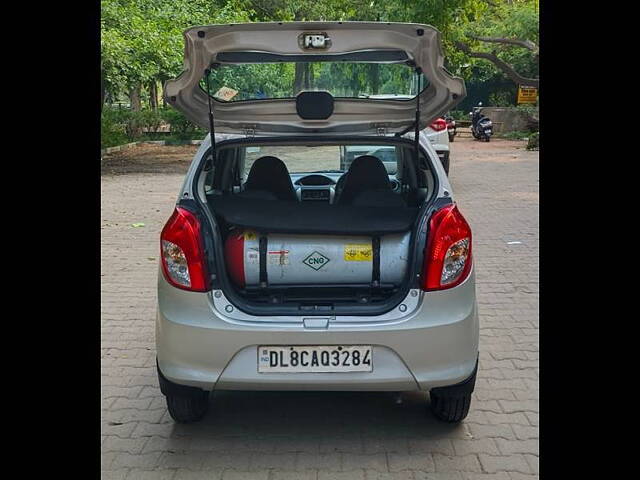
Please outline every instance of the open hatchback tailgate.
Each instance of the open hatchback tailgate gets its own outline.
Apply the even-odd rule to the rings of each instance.
[[[176,78],[165,83],[164,94],[167,102],[185,114],[187,118],[205,128],[209,128],[208,97],[202,83],[206,71],[232,65],[289,62],[345,62],[407,65],[417,80],[420,69],[427,81],[421,80],[423,88],[416,98],[382,99],[322,95],[310,96],[311,103],[326,103],[318,109],[330,113],[314,115],[301,114],[297,97],[227,101],[211,98],[216,133],[245,133],[251,130],[255,135],[364,134],[387,134],[409,130],[416,122],[416,101],[420,101],[420,128],[424,128],[463,99],[467,95],[463,81],[445,71],[439,31],[428,25],[399,23],[337,22],[282,22],[200,26],[184,31],[185,45],[184,71]],[[333,103],[333,108],[325,108],[327,103]]]

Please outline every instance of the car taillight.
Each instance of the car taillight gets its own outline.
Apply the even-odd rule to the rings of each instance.
[[[430,123],[430,128],[436,131],[441,131],[446,129],[447,128],[447,124],[445,120],[441,118],[437,118],[431,125]]]
[[[201,292],[210,290],[205,261],[204,249],[201,234],[201,226],[199,221],[193,213],[177,206],[172,215],[164,227],[161,234],[161,257],[163,273],[168,282],[174,286],[182,289]]]
[[[456,205],[449,205],[439,210],[432,215],[429,226],[429,234],[425,250],[423,274],[423,290],[438,290],[450,288],[460,284],[467,278],[471,269],[472,259],[472,236],[470,227],[458,209]]]

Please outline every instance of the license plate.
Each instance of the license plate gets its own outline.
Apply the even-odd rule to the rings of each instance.
[[[369,372],[373,371],[372,352],[372,346],[341,346],[333,345],[329,346],[258,346],[258,373],[302,373],[313,372],[317,373],[326,372]]]

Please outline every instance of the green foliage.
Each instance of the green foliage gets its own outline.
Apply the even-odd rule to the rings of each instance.
[[[506,104],[508,87],[500,86],[496,79],[505,78],[489,61],[471,58],[455,48],[454,41],[463,41],[476,51],[493,51],[524,76],[537,76],[537,62],[532,52],[519,47],[477,42],[468,37],[473,35],[528,39],[538,44],[538,0],[401,0],[101,0],[101,66],[103,93],[108,100],[114,101],[125,98],[134,89],[140,89],[144,101],[151,83],[159,84],[181,73],[184,49],[183,30],[196,25],[236,23],[255,21],[308,21],[317,20],[411,22],[429,24],[440,30],[447,70],[465,79],[491,85],[491,91],[482,91],[482,100],[486,102],[492,92],[496,104]],[[387,75],[386,71],[374,72],[371,66],[325,65],[314,69],[314,80],[320,89],[337,73],[352,80],[341,87],[344,91],[370,93],[396,93],[405,80],[401,74]],[[290,67],[275,65],[261,72],[259,83],[264,83],[265,88],[290,90],[289,79],[296,79],[296,73],[285,69]],[[256,79],[252,66],[247,66],[247,74],[232,76],[223,81],[238,85],[241,92],[255,88],[250,79]],[[135,130],[135,120],[126,121],[131,136]],[[184,124],[184,135],[188,134],[189,128]]]
[[[177,76],[182,69],[183,53],[183,41],[182,32],[189,27],[200,24],[245,22],[249,20],[249,12],[238,8],[238,2],[234,0],[225,2],[223,6],[207,0],[101,0],[101,60],[103,84],[106,92],[110,97],[115,99],[127,94],[131,88],[153,81],[162,81]]]
[[[101,121],[101,148],[105,148],[141,140],[174,140],[178,141],[200,139],[206,135],[206,131],[198,127],[190,121],[181,113],[169,107],[160,109],[156,111],[149,109],[138,111],[122,108],[113,108],[108,106],[103,109]],[[171,134],[159,133],[160,127],[166,124],[170,125]]]
[[[205,135],[205,131],[201,129],[196,125],[190,121],[180,112],[171,108],[167,108],[162,110],[161,114],[164,121],[171,126],[171,133],[176,139],[183,140],[189,140],[194,138],[194,136],[199,136],[200,139]]]
[[[415,75],[412,69],[403,64],[374,64],[317,62],[315,63],[290,63],[239,65],[226,66],[212,71],[209,76],[210,95],[214,96],[221,87],[229,87],[239,92],[232,100],[236,101],[260,98],[285,98],[295,96],[303,85],[295,85],[296,72],[301,69],[308,69],[308,88],[326,90],[338,97],[354,97],[367,94],[414,94]],[[204,77],[200,86],[207,91],[207,81]],[[426,86],[424,79],[422,86]]]
[[[529,135],[528,143],[526,149],[529,150],[539,150],[539,131]]]
[[[539,112],[538,106],[536,105],[519,105],[515,108],[519,111],[531,117],[537,117]]]
[[[499,92],[494,92],[490,94],[489,99],[489,105],[497,107],[504,107],[513,106],[515,103],[515,101],[513,93],[509,91],[497,91]]]
[[[451,29],[450,38],[468,44],[473,51],[493,52],[501,59],[512,66],[517,72],[526,77],[536,77],[538,73],[538,64],[534,54],[527,49],[517,46],[493,43],[486,43],[471,39],[470,35],[499,38],[514,38],[533,41],[537,46],[539,42],[539,29],[538,0],[516,0],[504,1],[482,2],[485,6],[479,6],[474,13],[468,16],[466,22],[455,23]],[[458,67],[455,71],[466,79],[475,78],[481,80],[488,80],[497,75],[503,75],[492,63],[482,59],[475,59],[467,57],[464,53],[457,51],[452,59]]]
[[[119,112],[115,109],[109,108],[104,108],[101,117],[101,148],[106,148],[127,143],[128,139],[124,131],[124,127],[119,116]]]
[[[469,120],[470,116],[469,118],[468,112],[467,112],[463,110],[452,110],[450,113],[454,120]]]
[[[502,133],[498,135],[495,135],[501,138],[513,140],[524,140],[528,139],[531,134],[531,132],[523,131],[512,131],[510,132]]]

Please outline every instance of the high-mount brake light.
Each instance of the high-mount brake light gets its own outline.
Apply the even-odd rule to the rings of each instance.
[[[423,279],[423,290],[440,290],[454,287],[463,282],[468,276],[471,270],[472,260],[472,236],[470,227],[455,204],[444,207],[433,214],[430,220],[428,238],[424,256]]]
[[[194,213],[177,206],[172,215],[164,227],[161,234],[161,260],[163,273],[167,281],[174,286],[186,290],[204,292],[210,289],[206,265],[204,249],[201,233],[201,225]]]

